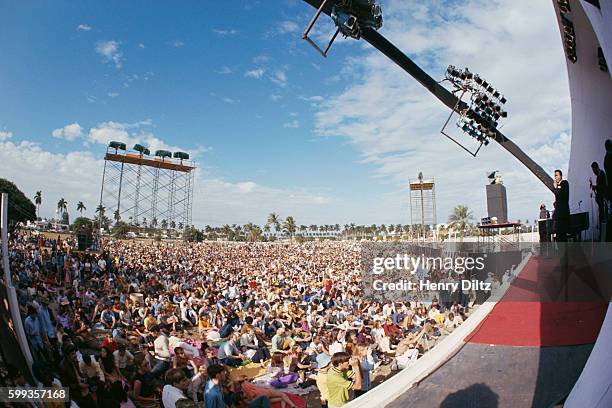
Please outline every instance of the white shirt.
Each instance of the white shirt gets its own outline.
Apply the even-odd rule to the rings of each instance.
[[[168,338],[164,334],[160,334],[154,341],[154,345],[155,355],[157,359],[167,361],[171,361],[171,355],[169,349],[169,342]]]
[[[344,347],[343,344],[338,341],[336,341],[329,346],[329,352],[332,357],[335,353],[344,351]]]
[[[117,350],[113,353],[114,359],[116,364],[119,369],[125,369],[128,364],[132,362],[134,358],[132,354],[131,354],[127,349],[123,355],[122,356],[119,350]]]
[[[164,408],[176,408],[176,402],[181,399],[185,399],[187,398],[183,392],[183,391],[169,384],[163,387],[162,396],[162,402]]]

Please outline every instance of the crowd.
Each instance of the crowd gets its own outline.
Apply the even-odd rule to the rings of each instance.
[[[446,299],[441,302],[394,301],[380,302],[363,298],[360,286],[360,244],[348,242],[288,243],[148,243],[136,241],[106,241],[100,254],[75,253],[72,242],[17,235],[10,242],[10,267],[34,361],[35,386],[68,387],[73,407],[233,407],[306,406],[305,395],[318,390],[321,406],[338,407],[372,388],[371,377],[383,365],[398,368],[408,367],[434,344],[438,338],[461,324],[466,317],[466,305]],[[9,382],[24,385],[26,376],[14,367],[8,367]]]

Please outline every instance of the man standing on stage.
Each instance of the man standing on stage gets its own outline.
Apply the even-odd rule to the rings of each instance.
[[[567,180],[563,180],[563,175],[561,170],[557,169],[554,174],[555,202],[554,220],[556,225],[556,242],[567,242],[567,235],[569,227],[570,212],[569,205],[569,184]]]
[[[591,189],[595,194],[595,200],[598,206],[598,227],[601,235],[603,231],[602,228],[602,224],[606,222],[607,214],[606,203],[608,190],[606,174],[603,170],[600,169],[597,162],[593,162],[591,166],[592,170],[596,177],[596,183],[594,186],[591,179],[589,179]],[[603,241],[606,239],[601,239],[602,237],[599,238]]]
[[[604,171],[608,178],[608,186],[607,199],[612,201],[612,148],[612,140],[608,138],[605,142],[605,148],[606,152],[604,160]],[[612,225],[609,225],[607,229],[607,242],[612,242]],[[608,214],[609,217],[612,217],[612,215]]]

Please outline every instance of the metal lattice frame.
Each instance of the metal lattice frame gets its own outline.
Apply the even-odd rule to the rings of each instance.
[[[424,231],[424,227],[429,225],[433,228],[437,222],[435,191],[435,183],[433,179],[424,179],[420,178],[416,180],[410,180],[410,222],[412,226],[419,225]]]
[[[186,164],[168,159],[162,160],[146,158],[138,161],[138,156],[133,154],[119,152],[109,147],[106,154],[102,181],[100,205],[104,206],[108,218],[116,219],[115,214],[119,214],[120,220],[136,226],[141,226],[145,221],[150,227],[153,220],[157,220],[155,227],[160,228],[163,220],[167,222],[167,229],[178,229],[192,224],[192,213],[194,174],[195,167],[193,161]],[[177,163],[172,166],[166,166],[167,163]]]

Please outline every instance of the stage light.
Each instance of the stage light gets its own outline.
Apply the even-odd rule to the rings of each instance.
[[[114,149],[117,150],[127,150],[126,144],[122,142],[115,141],[111,141],[109,144],[109,147]]]
[[[575,36],[575,32],[573,23],[565,15],[561,15],[561,21],[563,28],[563,38],[564,46],[567,58],[573,63],[577,62],[577,54]]]
[[[561,13],[565,13],[566,14],[572,11],[571,10],[571,9],[569,0],[557,0],[557,4],[559,9]]]
[[[503,104],[505,104],[507,101],[507,99],[502,95],[500,99],[500,103]]]

